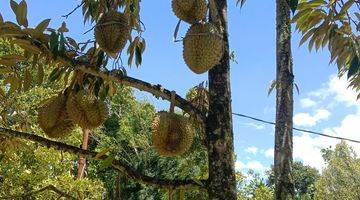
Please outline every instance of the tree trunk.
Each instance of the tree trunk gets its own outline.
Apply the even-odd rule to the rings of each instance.
[[[77,179],[81,179],[84,175],[85,170],[86,166],[86,159],[84,157],[80,157],[78,163],[78,168]],[[88,141],[90,132],[91,131],[87,129],[83,129],[83,136],[82,149],[87,150],[88,146]]]
[[[276,0],[276,30],[277,34],[276,43],[277,47],[276,54],[277,63],[276,80],[276,115],[274,159],[275,181],[275,196],[277,200],[294,199],[295,194],[294,183],[292,176],[293,148],[293,137],[292,133],[293,123],[293,83],[294,79],[292,66],[291,43],[291,33],[290,12],[290,8],[286,0]]]
[[[116,181],[115,194],[115,198],[116,200],[120,200],[122,199],[121,194],[121,186],[122,176],[120,172],[117,173]]]
[[[221,31],[225,44],[223,57],[218,65],[217,65],[209,71],[209,112],[206,124],[206,132],[208,144],[209,168],[208,191],[209,199],[214,200],[236,200],[236,184],[234,164],[234,156],[235,158],[233,141],[232,118],[230,79],[230,69],[229,50],[227,24],[227,0],[214,0],[212,7],[210,21]]]

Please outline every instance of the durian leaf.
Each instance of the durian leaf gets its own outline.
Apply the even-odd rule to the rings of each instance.
[[[137,66],[141,65],[142,61],[142,53],[140,48],[139,47],[138,45],[136,48],[135,54],[136,56],[136,66]]]
[[[10,0],[10,5],[12,9],[14,14],[16,15],[18,6],[18,3],[13,0]]]
[[[104,160],[102,161],[99,167],[99,170],[102,170],[107,168],[111,166],[112,163],[115,159],[112,157],[110,156],[108,157]]]
[[[95,157],[97,159],[101,158],[103,156],[107,154],[105,153],[107,153],[112,149],[110,148],[106,148],[102,150],[98,153],[97,154]]]
[[[347,76],[348,79],[352,76],[357,73],[360,68],[359,67],[359,60],[357,56],[355,56],[351,61]]]
[[[2,16],[0,12],[0,23],[1,25],[4,21]]]
[[[53,31],[50,36],[49,46],[52,53],[57,54],[59,43],[59,34],[58,34],[54,31]]]
[[[55,68],[50,74],[48,79],[49,79],[50,82],[54,82],[60,75],[60,71],[62,71],[58,68]]]
[[[177,39],[177,37],[179,29],[181,22],[181,20],[179,20],[175,28],[173,36],[173,40],[176,41]]]
[[[47,27],[48,27],[51,20],[52,19],[46,19],[44,20],[36,26],[35,30],[39,32],[39,33],[43,33]]]
[[[298,0],[289,0],[289,5],[292,12],[294,14],[297,9],[298,5]]]
[[[27,5],[25,0],[22,0],[18,6],[17,5],[16,14],[16,18],[20,26],[21,25],[25,27],[29,26],[28,25],[27,14]]]
[[[268,92],[268,96],[270,96],[270,95],[276,86],[277,83],[276,80],[272,80],[269,87]]]
[[[298,86],[297,83],[294,83],[294,85],[298,95],[300,95],[300,91]]]

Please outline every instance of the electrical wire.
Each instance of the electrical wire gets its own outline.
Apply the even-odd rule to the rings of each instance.
[[[325,137],[336,139],[353,142],[356,143],[360,143],[360,141],[352,139],[341,137],[333,136],[326,134],[314,131],[303,129],[293,127],[292,129],[297,131],[302,132],[308,133]],[[249,119],[260,122],[265,124],[276,125],[276,123],[274,122],[268,121],[254,117],[238,113],[232,113],[233,115]]]

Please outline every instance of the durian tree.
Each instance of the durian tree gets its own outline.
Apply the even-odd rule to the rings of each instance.
[[[296,24],[296,29],[302,36],[300,43],[301,45],[307,42],[308,48],[310,50],[318,50],[321,48],[327,48],[330,53],[329,62],[337,66],[339,76],[347,76],[349,82],[349,86],[355,91],[358,92],[358,99],[360,99],[360,65],[359,60],[360,56],[359,49],[360,11],[360,2],[352,0],[313,1],[302,0],[297,7],[297,11],[292,21]]]
[[[275,82],[276,92],[276,120],[275,131],[274,154],[275,194],[275,199],[283,200],[294,199],[295,197],[295,189],[292,169],[293,167],[293,99],[294,79],[292,54],[291,49],[291,10],[295,9],[298,1],[278,0],[276,2],[276,78]]]
[[[189,117],[204,130],[203,141],[207,149],[209,174],[207,180],[186,179],[172,180],[149,176],[138,171],[133,167],[120,160],[113,159],[104,152],[97,152],[81,149],[74,146],[42,137],[36,134],[26,133],[20,128],[16,129],[0,128],[0,134],[10,137],[21,138],[36,142],[45,146],[72,153],[83,157],[110,161],[110,165],[128,178],[149,185],[175,190],[180,188],[193,187],[207,190],[210,199],[236,199],[236,186],[234,164],[234,153],[231,110],[230,65],[227,19],[227,0],[221,0],[172,0],[173,11],[180,19],[191,24],[190,28],[183,41],[184,49],[184,59],[189,68],[196,73],[208,73],[208,108],[205,112],[190,101],[159,85],[154,85],[126,75],[124,70],[117,68],[110,69],[108,63],[112,60],[119,61],[122,50],[127,47],[128,65],[134,63],[140,66],[146,45],[145,40],[142,36],[144,29],[140,16],[140,0],[84,0],[74,10],[82,8],[84,20],[94,24],[94,39],[87,42],[78,42],[71,38],[65,22],[58,29],[48,27],[51,19],[45,19],[35,27],[28,27],[26,1],[17,2],[10,0],[11,7],[16,16],[16,22],[5,21],[0,14],[0,37],[23,50],[21,53],[3,55],[0,59],[0,73],[7,78],[2,82],[6,89],[0,88],[0,93],[3,97],[15,93],[20,93],[29,88],[36,77],[38,85],[45,84],[44,75],[52,82],[60,82],[65,86],[62,91],[46,101],[39,110],[38,123],[44,133],[51,138],[62,138],[71,134],[76,125],[87,130],[102,125],[107,115],[107,110],[102,101],[112,97],[118,85],[125,85],[144,91],[171,102],[170,112],[160,112],[153,122],[154,140],[157,135],[162,135],[162,142],[164,155],[178,155],[189,149],[189,145],[182,141],[192,142],[190,131]],[[27,73],[20,63],[26,63],[38,71],[34,74]],[[174,112],[174,107],[180,108],[187,116],[180,116]],[[51,72],[46,74],[44,64],[51,67]],[[25,73],[18,73],[22,69]]]

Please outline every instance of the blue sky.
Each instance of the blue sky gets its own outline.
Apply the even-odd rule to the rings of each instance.
[[[241,10],[235,6],[235,0],[229,0],[229,23],[230,47],[235,53],[238,63],[232,63],[231,70],[232,104],[234,112],[246,114],[273,121],[275,114],[275,99],[274,94],[267,96],[268,85],[275,76],[275,5],[273,1],[247,1]],[[360,127],[355,125],[360,122],[360,104],[356,101],[354,93],[346,89],[346,80],[335,77],[336,67],[328,64],[329,56],[327,51],[309,52],[306,46],[298,47],[299,35],[294,32],[293,39],[293,51],[295,80],[300,89],[300,95],[295,94],[295,125],[301,128],[306,128],[335,135],[360,139]],[[129,75],[155,84],[159,84],[184,96],[188,89],[207,79],[207,74],[197,75],[189,71],[182,58],[182,44],[173,42],[172,37],[177,21],[171,10],[171,0],[142,0],[141,12],[142,20],[146,26],[146,31],[143,35],[147,43],[142,66],[127,68]],[[237,156],[237,170],[253,169],[261,172],[268,168],[273,161],[272,152],[274,130],[272,126],[262,124],[234,116],[235,147]],[[85,35],[83,33],[91,27],[83,24],[80,9],[67,19],[60,17],[73,9],[81,1],[71,0],[66,1],[58,0],[47,1],[27,0],[28,6],[28,15],[30,26],[34,26],[46,18],[52,18],[51,27],[59,27],[64,19],[70,31],[69,36],[84,41],[93,37],[92,32]],[[334,145],[337,141],[295,132],[294,143],[294,158],[302,161],[321,170],[323,164],[319,150],[330,145]],[[0,12],[6,20],[13,20],[14,16],[7,0],[2,0],[0,6]],[[147,94],[138,93],[138,97],[147,99],[154,103],[159,109],[167,109],[168,103],[156,99]],[[188,28],[187,24],[183,23],[178,36],[183,36]]]

